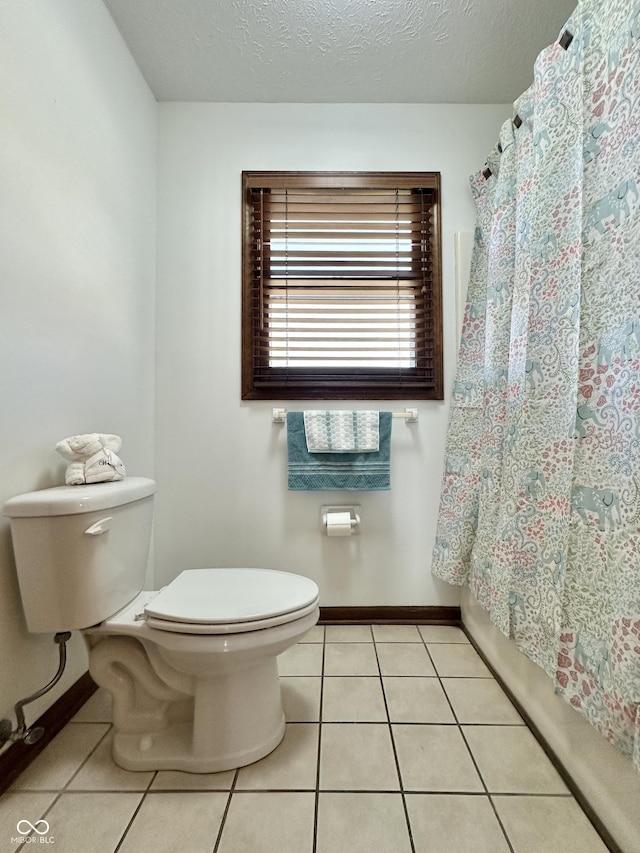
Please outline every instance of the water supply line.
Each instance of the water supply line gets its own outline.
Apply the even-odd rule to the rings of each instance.
[[[53,688],[59,681],[65,668],[67,659],[66,644],[71,636],[71,632],[60,632],[55,634],[54,641],[59,647],[59,662],[58,669],[52,680],[39,690],[31,695],[17,702],[14,707],[18,727],[13,731],[11,720],[7,719],[0,720],[0,749],[8,742],[22,741],[28,745],[34,744],[44,735],[44,728],[39,726],[27,728],[23,707],[41,697]]]

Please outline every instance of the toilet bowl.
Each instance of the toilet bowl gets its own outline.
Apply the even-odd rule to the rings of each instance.
[[[130,770],[173,769],[195,772],[215,772],[247,765],[265,756],[281,742],[285,728],[276,657],[301,639],[318,620],[318,594],[314,582],[296,575],[261,569],[188,569],[161,592],[142,592],[117,615],[83,632],[90,648],[90,672],[95,681],[112,693],[114,730],[113,755],[119,765]],[[269,599],[260,607],[260,591]],[[278,609],[278,592],[284,593]]]
[[[155,483],[145,478],[128,478],[122,481],[79,487],[59,487],[12,498],[3,509],[10,518],[21,595],[29,630],[53,632],[80,629],[88,646],[90,675],[113,695],[113,759],[126,770],[180,770],[199,773],[217,772],[250,764],[272,751],[283,737],[285,727],[276,657],[299,640],[319,620],[318,589],[313,580],[288,572],[251,568],[188,569],[160,591],[142,591],[150,534]]]

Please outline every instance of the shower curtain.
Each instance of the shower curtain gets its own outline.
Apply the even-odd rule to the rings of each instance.
[[[432,573],[451,584],[468,584],[497,627],[553,678],[556,690],[640,767],[640,0],[583,0],[569,20],[558,41],[541,53],[535,64],[533,85],[514,103],[514,117],[502,126],[499,143],[482,170],[470,180],[478,214],[467,302],[454,384]]]

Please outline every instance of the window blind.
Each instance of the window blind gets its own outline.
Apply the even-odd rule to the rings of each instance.
[[[431,173],[391,175],[352,173],[244,173],[245,211],[243,390],[244,399],[285,397],[370,398],[430,397],[441,399],[441,347],[438,176]]]

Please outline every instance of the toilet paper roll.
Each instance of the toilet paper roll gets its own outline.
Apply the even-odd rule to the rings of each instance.
[[[326,528],[328,537],[350,536],[352,532],[351,515],[349,512],[328,512],[326,515]]]

